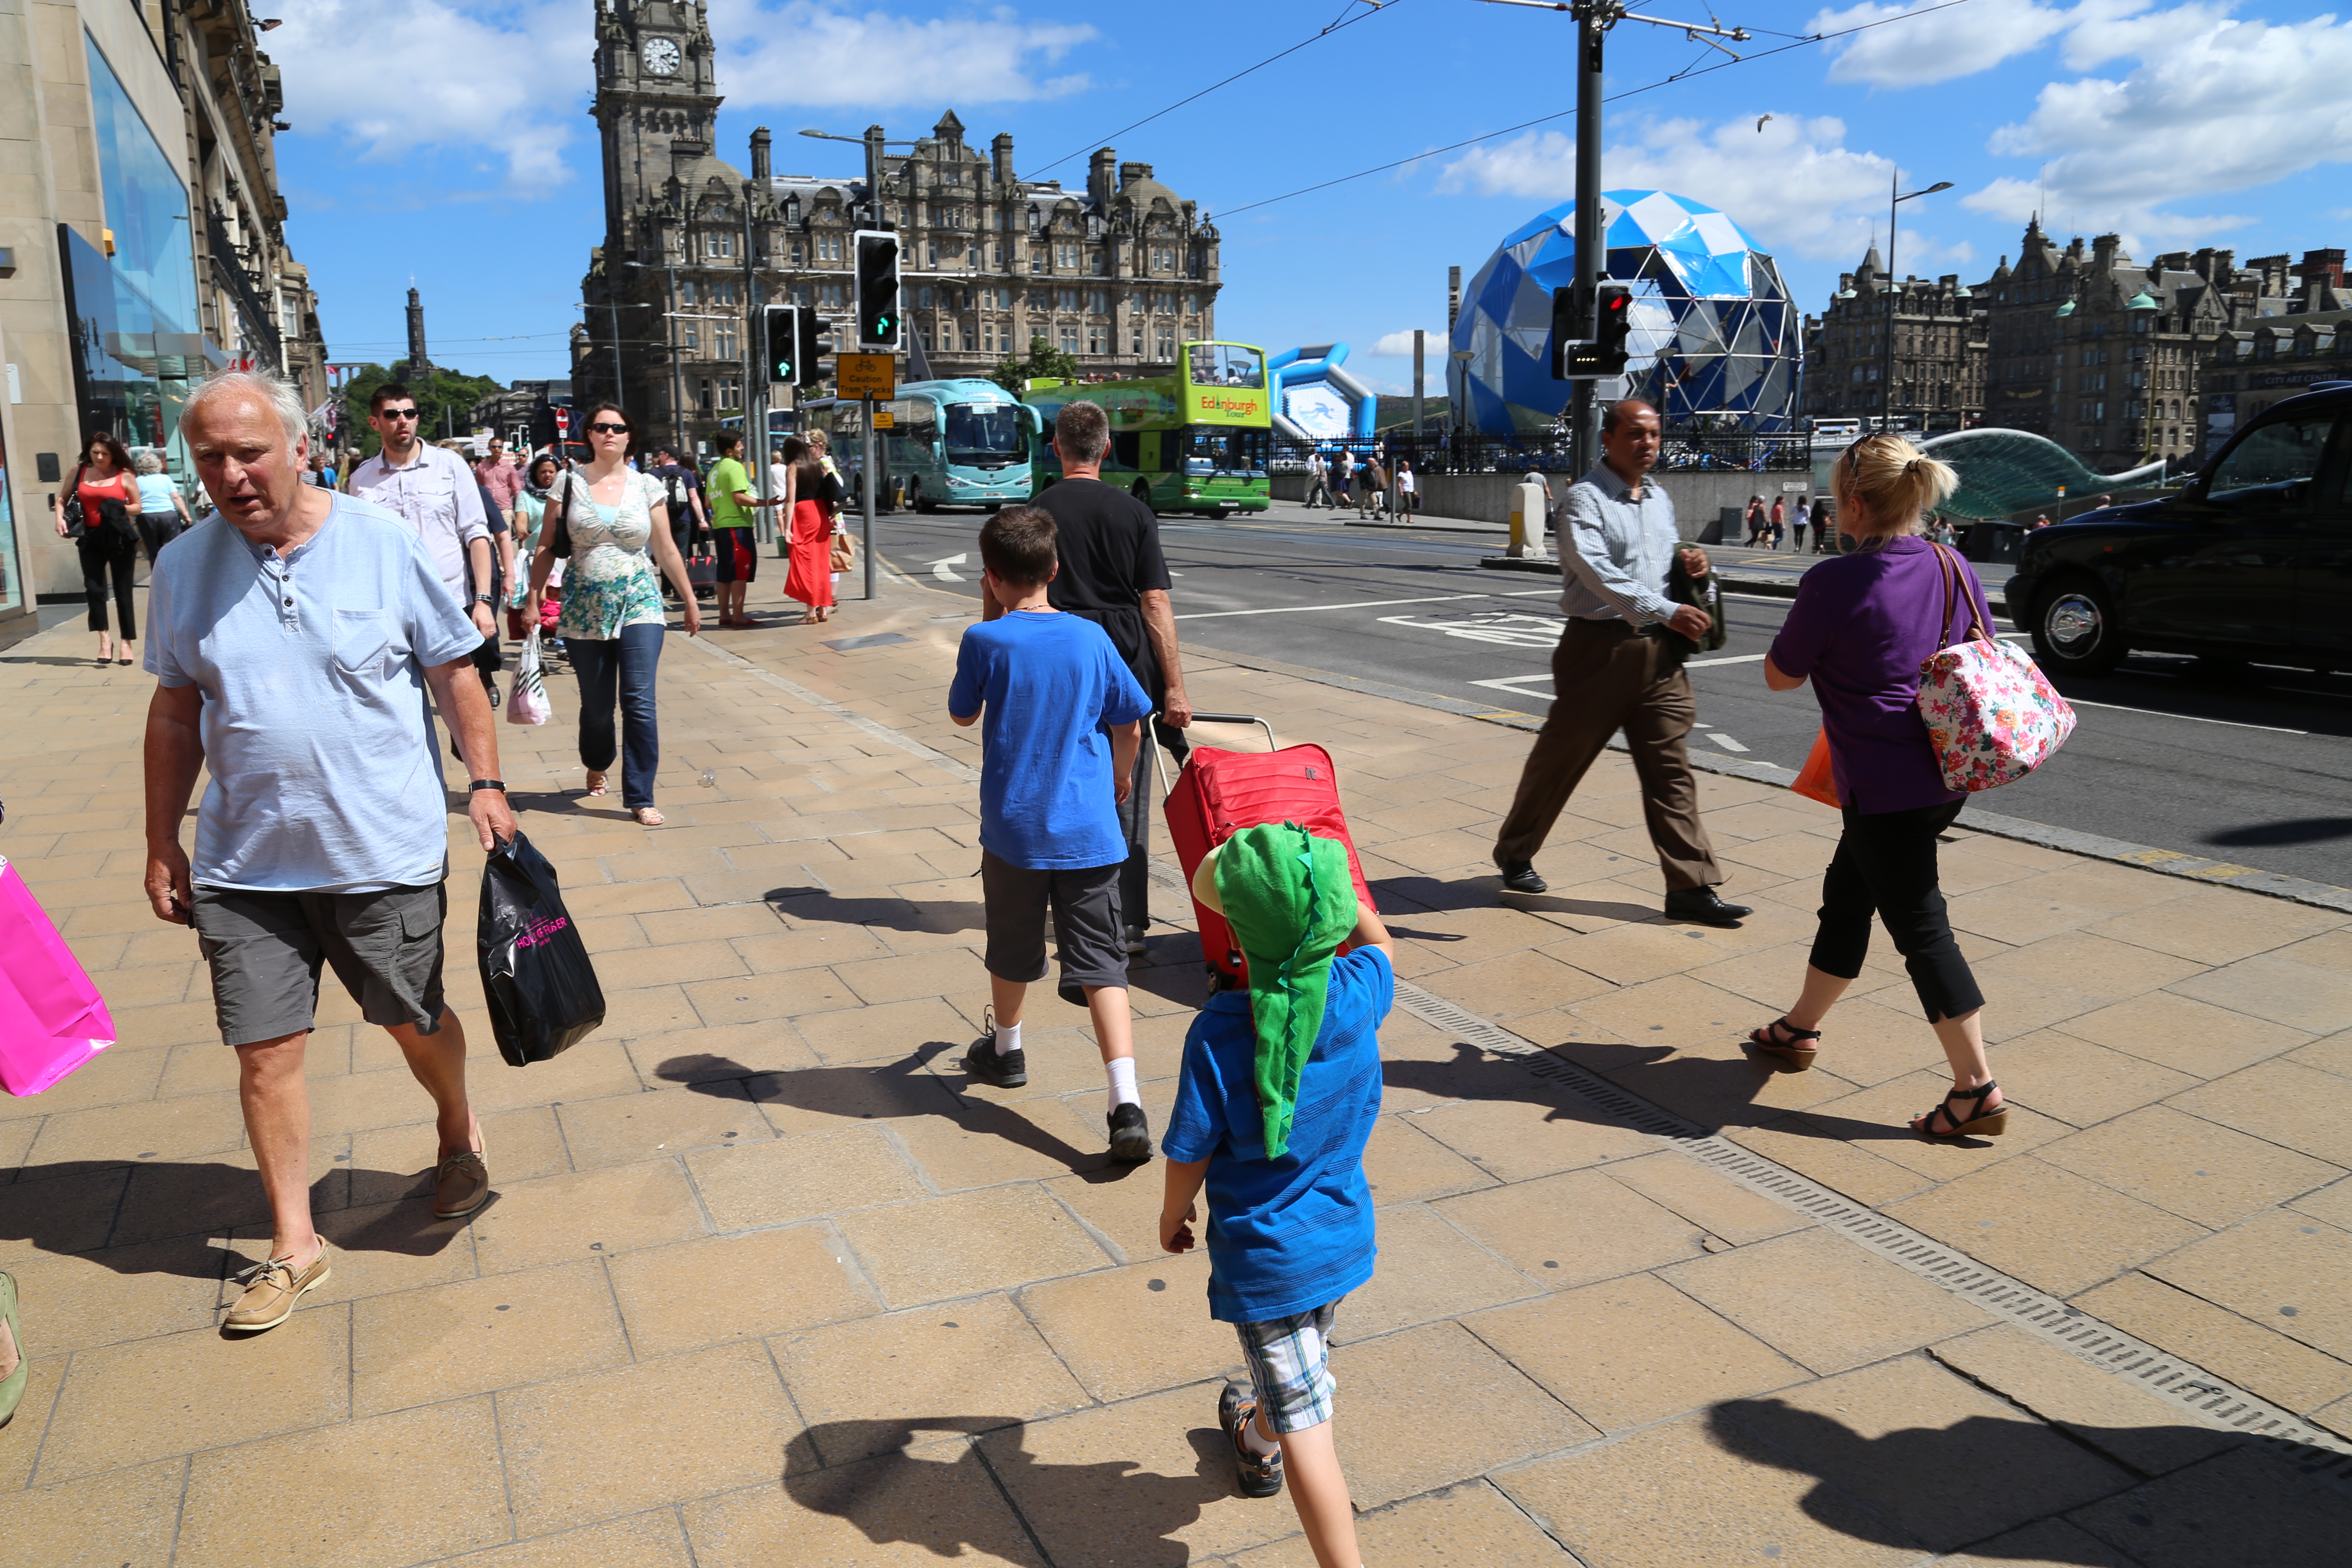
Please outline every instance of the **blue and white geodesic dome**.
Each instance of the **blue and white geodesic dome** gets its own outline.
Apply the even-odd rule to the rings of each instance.
[[[1605,277],[1634,283],[1629,363],[1624,376],[1595,383],[1599,397],[1643,396],[1659,407],[1671,428],[1707,416],[1717,428],[1755,433],[1785,432],[1796,413],[1800,319],[1774,262],[1729,216],[1689,198],[1662,191],[1622,190],[1604,193]],[[1572,384],[1551,377],[1551,293],[1575,281],[1574,206],[1570,202],[1544,213],[1508,235],[1470,284],[1449,347],[1473,357],[1449,359],[1449,392],[1480,431],[1497,435],[1549,429],[1567,405]]]

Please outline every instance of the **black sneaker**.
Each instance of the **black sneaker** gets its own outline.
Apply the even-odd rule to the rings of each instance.
[[[1242,1436],[1243,1426],[1255,1417],[1256,1401],[1240,1384],[1228,1383],[1221,1394],[1218,1408],[1218,1420],[1234,1451],[1237,1484],[1244,1496],[1261,1500],[1279,1494],[1283,1487],[1283,1460],[1280,1451],[1262,1458],[1246,1447]]]
[[[961,1060],[968,1077],[979,1082],[1000,1088],[1019,1088],[1026,1085],[1025,1051],[1018,1049],[1001,1054],[996,1051],[992,1027],[971,1043]]]
[[[1108,1117],[1110,1157],[1118,1162],[1138,1164],[1150,1161],[1152,1146],[1146,1116],[1141,1107],[1133,1103],[1121,1103]]]
[[[1534,868],[1529,861],[1497,862],[1504,890],[1527,894],[1539,894],[1548,890],[1548,883]]]

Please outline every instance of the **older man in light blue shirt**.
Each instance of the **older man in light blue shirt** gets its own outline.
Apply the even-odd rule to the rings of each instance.
[[[428,684],[477,764],[467,811],[483,850],[516,830],[496,768],[496,727],[469,658],[481,637],[413,531],[394,513],[300,482],[308,454],[305,412],[294,388],[273,374],[228,374],[208,380],[184,405],[180,431],[216,509],[160,557],[152,584],[147,668],[158,678],[145,733],[147,893],[160,920],[194,927],[225,1042],[236,1051],[247,1132],[272,1216],[269,1252],[240,1278],[245,1289],[223,1325],[236,1333],[274,1328],[329,1272],[330,1248],[312,1226],[304,1052],[323,966],[331,964],[370,1023],[387,1028],[436,1107],[436,1217],[469,1215],[489,1195],[478,1130],[466,1093],[464,1029],[443,998],[442,964],[448,846],[447,800],[421,695]],[[193,864],[180,837],[195,777],[212,774],[198,815]]]
[[[1493,852],[1506,891],[1539,894],[1549,887],[1532,861],[1577,785],[1618,729],[1623,729],[1642,789],[1645,818],[1664,874],[1667,918],[1727,926],[1751,911],[1721,900],[1713,889],[1724,879],[1700,817],[1686,744],[1696,710],[1680,647],[1664,635],[1668,628],[1696,641],[1712,625],[1706,613],[1667,597],[1667,578],[1678,550],[1694,577],[1708,569],[1704,552],[1681,542],[1669,497],[1646,477],[1658,458],[1662,432],[1657,412],[1643,401],[1627,400],[1610,405],[1603,418],[1604,461],[1570,486],[1555,516],[1563,574],[1562,609],[1569,622],[1553,657],[1555,702],[1531,751]]]

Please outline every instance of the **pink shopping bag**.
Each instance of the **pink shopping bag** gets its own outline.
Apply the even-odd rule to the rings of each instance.
[[[16,1098],[38,1094],[84,1064],[117,1037],[103,998],[14,868],[0,856],[0,1087]]]

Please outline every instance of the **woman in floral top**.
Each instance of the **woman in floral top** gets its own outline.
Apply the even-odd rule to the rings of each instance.
[[[531,571],[530,603],[536,619],[561,537],[571,544],[557,632],[564,641],[581,688],[580,737],[588,795],[606,795],[606,774],[618,749],[624,754],[624,803],[641,825],[657,826],[666,819],[652,803],[658,755],[656,688],[666,616],[655,568],[666,574],[684,600],[684,630],[698,636],[701,619],[685,566],[668,528],[666,502],[658,481],[625,465],[635,433],[631,418],[616,404],[600,403],[588,413],[586,428],[593,457],[585,468],[560,476],[549,495]],[[617,693],[625,745],[616,748],[614,708]]]

